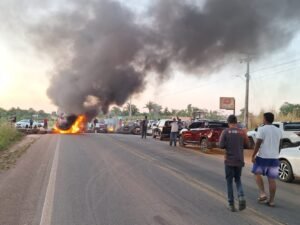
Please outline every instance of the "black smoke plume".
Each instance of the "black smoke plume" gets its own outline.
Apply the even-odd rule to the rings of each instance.
[[[250,54],[257,58],[266,53],[270,53],[285,48],[299,30],[300,0],[209,0],[205,1],[157,0],[152,4],[142,18],[138,16],[127,7],[116,1],[108,0],[82,1],[78,0],[70,2],[68,9],[54,13],[31,29],[35,44],[42,51],[52,56],[56,63],[56,67],[48,91],[48,95],[59,108],[68,113],[88,113],[93,117],[100,109],[106,113],[111,104],[123,105],[130,95],[142,92],[145,86],[145,77],[151,72],[161,78],[169,77],[174,68],[189,72],[195,72],[204,75],[220,68],[233,57],[237,58],[244,54]]]

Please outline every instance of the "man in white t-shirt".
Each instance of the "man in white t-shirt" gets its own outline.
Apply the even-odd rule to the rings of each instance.
[[[275,206],[274,200],[276,191],[276,180],[278,176],[279,168],[279,154],[280,144],[282,136],[281,130],[272,124],[274,120],[274,115],[269,112],[264,114],[264,125],[258,129],[257,135],[257,139],[256,143],[252,157],[253,167],[251,172],[255,174],[256,182],[260,192],[260,195],[257,201],[261,203],[266,203],[267,205],[272,207]],[[261,175],[268,177],[269,187],[269,200],[266,194],[264,187],[264,183]]]
[[[173,118],[173,122],[171,122],[171,126],[170,141],[170,146],[172,146],[173,142],[175,147],[176,145],[177,139],[179,128],[178,123],[175,118]]]

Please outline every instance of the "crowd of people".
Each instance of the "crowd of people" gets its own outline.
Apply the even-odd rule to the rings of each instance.
[[[275,115],[269,112],[264,114],[263,121],[264,126],[259,128],[257,134],[257,141],[252,156],[252,162],[253,164],[251,172],[254,174],[259,193],[257,201],[270,207],[275,207],[276,180],[279,172],[279,151],[282,135],[280,129],[272,125]],[[242,169],[245,165],[244,156],[244,149],[247,149],[249,146],[247,134],[245,129],[239,127],[236,115],[231,115],[227,118],[228,128],[223,131],[220,138],[219,143],[220,148],[225,149],[225,158],[224,162],[225,166],[225,176],[227,184],[227,190],[228,206],[229,210],[233,212],[237,210],[234,203],[233,180],[235,183],[238,195],[238,209],[243,211],[246,207],[246,201],[241,178],[242,176]],[[171,128],[169,146],[176,146],[178,133],[182,124],[180,118],[176,117],[170,124]],[[140,123],[141,131],[141,138],[146,140],[148,122],[147,115]],[[269,196],[265,190],[262,176],[266,176],[268,178],[269,192]]]

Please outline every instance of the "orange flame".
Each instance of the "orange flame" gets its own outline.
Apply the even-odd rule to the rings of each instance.
[[[77,134],[83,132],[85,128],[85,126],[87,119],[85,115],[79,115],[76,120],[68,130],[63,130],[58,127],[56,123],[53,129],[54,134],[55,133],[62,134]]]

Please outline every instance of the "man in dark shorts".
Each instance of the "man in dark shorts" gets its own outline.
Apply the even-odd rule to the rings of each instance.
[[[144,137],[146,140],[147,135],[148,121],[147,116],[145,116],[144,120],[142,120],[140,125],[141,129],[140,127],[141,131],[141,136],[142,140]]]
[[[269,206],[274,207],[275,205],[274,201],[276,190],[276,180],[278,176],[279,168],[279,152],[280,144],[282,136],[281,130],[272,124],[274,120],[274,115],[269,112],[264,114],[264,125],[258,129],[257,135],[257,139],[252,157],[253,166],[252,171],[255,175],[257,185],[260,193],[258,199],[258,203],[265,203]],[[269,200],[266,194],[264,187],[264,183],[261,175],[267,176],[269,185]]]
[[[237,128],[237,119],[235,115],[230,115],[227,120],[230,128],[224,130],[221,135],[220,140],[220,148],[225,149],[225,172],[227,184],[227,189],[229,209],[233,212],[236,211],[234,203],[233,184],[233,178],[235,181],[238,194],[239,204],[239,210],[244,210],[246,207],[246,202],[244,197],[244,193],[241,180],[242,167],[244,167],[244,148],[248,148],[248,139],[246,133],[241,129]]]

